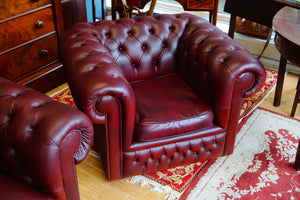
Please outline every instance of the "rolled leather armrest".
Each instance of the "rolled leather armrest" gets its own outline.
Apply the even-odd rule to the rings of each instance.
[[[135,110],[135,97],[131,86],[125,77],[123,72],[117,64],[112,56],[110,51],[103,45],[100,42],[96,35],[102,33],[92,29],[94,23],[80,23],[82,24],[77,24],[69,31],[65,31],[61,40],[61,56],[66,73],[69,86],[73,97],[77,107],[88,115],[92,119],[93,123],[103,124],[106,123],[112,126],[118,126],[120,120],[124,121],[123,127],[124,135],[128,139],[125,145],[128,146],[131,142],[134,128]],[[119,136],[111,136],[115,137]]]
[[[13,82],[0,78],[0,162],[1,172],[15,178],[25,184],[37,189],[50,196],[56,199],[79,199],[75,165],[83,161],[88,154],[93,141],[93,127],[91,122],[88,117],[78,110],[58,102],[43,94]]]
[[[250,96],[259,90],[263,85],[265,81],[265,70],[262,64],[242,46],[216,27],[200,18],[194,17],[190,22],[183,35],[179,44],[178,59],[178,72],[185,81],[192,87],[195,92],[211,106],[218,122],[221,126],[226,127],[228,122],[231,110],[233,106],[238,106],[241,102],[242,98]],[[232,102],[239,102],[238,105],[232,105]],[[238,101],[233,101],[233,98],[238,98]]]

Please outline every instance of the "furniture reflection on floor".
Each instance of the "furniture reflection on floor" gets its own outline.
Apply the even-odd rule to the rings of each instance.
[[[281,54],[279,67],[278,76],[276,87],[274,101],[274,106],[279,106],[280,104],[282,92],[287,60],[296,65],[300,67],[300,58],[299,54],[300,50],[300,34],[299,36],[300,28],[300,10],[294,8],[288,7],[284,7],[274,16],[273,23],[273,28],[276,34],[275,37],[275,45],[278,50]],[[294,116],[298,101],[299,101],[299,96],[297,99],[297,95],[299,95],[299,83],[297,88],[296,98],[295,98],[291,114],[291,116]]]
[[[83,161],[87,156],[92,144],[93,138],[93,129],[92,124],[88,117],[78,110],[59,102],[55,101],[49,97],[39,92],[3,78],[0,78],[0,186],[1,199],[54,199],[58,200],[71,199],[79,199],[76,171],[75,165]]]
[[[236,22],[236,17],[238,16],[266,26],[272,28],[272,20],[276,12],[277,12],[285,5],[280,2],[279,2],[272,0],[226,0],[224,8],[224,11],[229,13],[231,14],[229,28],[228,35],[233,38],[234,37],[234,33]]]
[[[77,24],[63,36],[62,51],[62,57],[70,89],[77,107],[88,115],[94,123],[96,148],[100,155],[109,180],[114,180],[139,174],[147,173],[214,158],[232,153],[234,146],[235,136],[243,98],[252,95],[264,85],[265,77],[265,71],[263,65],[243,47],[206,20],[188,13],[171,15],[164,14],[134,18],[123,18],[116,20]]]
[[[209,13],[209,20],[212,24],[216,25],[217,20],[218,4],[218,0],[176,0],[177,2],[181,4],[181,5],[185,11],[208,11]],[[116,12],[120,13],[120,16],[123,17],[123,7],[121,1],[122,0],[112,0],[112,19],[116,19]],[[136,6],[137,8],[142,9],[146,6],[145,5],[151,0],[126,0],[128,5]]]

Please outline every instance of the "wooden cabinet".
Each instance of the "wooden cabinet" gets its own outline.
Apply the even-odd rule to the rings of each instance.
[[[63,28],[63,22],[61,6],[61,0],[1,0],[0,5],[0,76],[28,86],[43,92],[49,90],[65,81],[63,77],[62,66],[58,57],[58,40]]]
[[[208,11],[210,14],[210,19],[209,19],[212,24],[216,25],[218,8],[218,0],[175,0],[180,3],[184,10],[189,11]],[[123,9],[122,5],[121,0],[112,0],[112,18],[115,19],[116,17],[116,12],[118,12],[122,13],[122,9]],[[133,6],[135,6],[141,9],[151,0],[127,0],[127,4]]]

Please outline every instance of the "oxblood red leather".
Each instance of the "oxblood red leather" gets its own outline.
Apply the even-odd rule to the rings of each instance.
[[[109,180],[114,180],[143,173],[147,173],[208,159],[214,158],[232,153],[241,105],[242,98],[250,96],[261,88],[265,80],[265,70],[261,63],[244,48],[206,20],[190,14],[185,13],[172,15],[157,15],[153,17],[144,16],[133,19],[125,18],[113,21],[107,20],[90,23],[81,23],[66,31],[61,41],[61,55],[71,91],[77,106],[89,116],[93,122],[95,130],[95,140]]]
[[[0,197],[6,199],[54,199],[63,200],[67,199],[72,200],[79,198],[75,165],[83,161],[87,155],[91,147],[93,140],[93,127],[89,118],[80,111],[56,101],[43,94],[8,80],[0,78]]]
[[[208,106],[196,96],[194,92],[184,82],[175,72],[167,75],[140,81],[134,81],[131,85],[135,93],[136,101],[136,110],[134,138],[137,141],[147,141],[156,140],[205,128],[213,127],[213,113],[210,107]]]

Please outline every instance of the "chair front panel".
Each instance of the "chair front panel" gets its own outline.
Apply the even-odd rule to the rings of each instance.
[[[197,162],[214,158],[218,157],[223,155],[226,136],[225,132],[221,133],[217,132],[219,134],[216,134],[204,137],[192,138],[187,138],[183,141],[162,144],[155,147],[147,148],[138,151],[130,152],[124,152],[123,165],[123,177],[127,177],[139,174],[149,173],[157,171]]]

